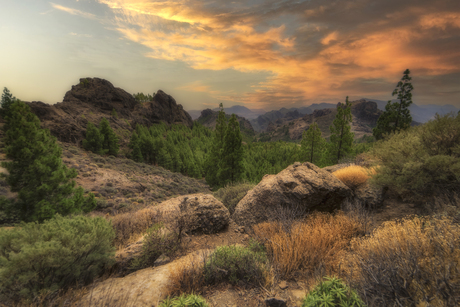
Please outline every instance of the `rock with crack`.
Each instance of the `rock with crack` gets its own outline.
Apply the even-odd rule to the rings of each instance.
[[[291,209],[301,207],[300,212],[307,212],[316,210],[320,211],[331,212],[340,208],[342,201],[351,196],[351,190],[346,186],[342,182],[329,172],[323,170],[313,164],[307,162],[303,163],[296,162],[276,175],[266,175],[256,187],[247,193],[245,197],[240,201],[236,207],[233,217],[234,221],[240,225],[250,226],[273,218],[276,211],[280,206],[284,208]]]
[[[230,219],[230,215],[228,209],[218,200],[213,196],[209,194],[198,193],[174,198],[163,202],[157,206],[158,210],[162,211],[166,214],[170,211],[173,215],[177,213],[176,219],[181,219],[184,221],[183,230],[187,233],[203,233],[210,234],[217,233],[225,229],[229,225]]]

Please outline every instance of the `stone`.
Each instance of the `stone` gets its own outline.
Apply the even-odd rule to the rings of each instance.
[[[198,193],[174,198],[161,203],[156,207],[158,211],[169,212],[176,212],[179,214],[178,218],[180,217],[184,218],[186,224],[184,231],[187,233],[197,233],[214,234],[219,232],[228,227],[230,220],[230,214],[227,208],[218,200],[210,194]]]
[[[353,197],[353,202],[362,206],[369,209],[374,209],[382,206],[384,199],[385,189],[378,187],[372,185],[367,183],[356,188],[353,192],[354,196]]]
[[[278,286],[280,286],[278,287],[282,290],[284,290],[288,288],[288,285],[286,281],[281,281]]]
[[[265,300],[265,303],[267,307],[286,307],[287,305],[286,301],[280,298],[276,297],[274,298],[270,298]]]
[[[331,212],[340,208],[342,201],[351,196],[351,190],[332,174],[308,162],[302,163],[297,162],[275,175],[264,176],[259,184],[246,194],[246,195],[237,205],[233,217],[234,221],[240,225],[249,226],[272,219],[276,211],[279,207],[290,209],[301,207],[303,212],[307,212],[316,210],[320,211]]]

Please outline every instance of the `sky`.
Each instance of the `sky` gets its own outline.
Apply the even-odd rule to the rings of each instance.
[[[337,103],[349,96],[351,100],[365,98],[388,100],[405,70],[410,68],[413,88],[413,102],[419,105],[432,104],[450,104],[460,108],[460,0],[242,0],[238,1],[218,0],[0,0],[0,88],[7,87],[17,98],[27,101],[41,101],[51,104],[62,101],[66,92],[83,77],[97,77],[107,79],[115,86],[132,93],[152,93],[160,89],[171,95],[187,110],[199,110],[210,107],[240,105],[253,109],[273,110],[283,107],[300,107],[322,102]]]

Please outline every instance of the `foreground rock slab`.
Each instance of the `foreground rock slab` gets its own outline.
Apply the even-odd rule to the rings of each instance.
[[[161,301],[167,297],[171,286],[171,273],[177,271],[177,268],[189,265],[193,263],[201,263],[206,256],[212,251],[208,250],[199,250],[181,258],[175,261],[162,266],[143,269],[121,278],[110,278],[96,285],[80,302],[80,306],[128,306],[145,307],[158,306]]]
[[[265,221],[276,218],[277,210],[281,208],[294,209],[300,213],[312,211],[316,210],[321,211],[331,212],[339,208],[344,200],[351,195],[351,190],[332,174],[308,162],[302,164],[297,162],[276,175],[267,175],[263,177],[262,181],[241,200],[236,207],[233,217],[234,221],[240,225],[250,226]]]

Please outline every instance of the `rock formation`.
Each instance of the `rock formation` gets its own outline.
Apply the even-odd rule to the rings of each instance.
[[[215,128],[218,116],[218,112],[210,109],[206,109],[201,112],[201,115],[196,121],[206,127],[212,128],[213,129]],[[245,118],[236,115],[236,117],[239,123],[241,132],[251,136],[255,134],[255,132],[250,122]],[[226,115],[227,121],[231,116],[230,114],[226,114]]]
[[[174,98],[160,90],[156,94],[151,102],[139,103],[134,99],[132,95],[122,89],[114,87],[109,81],[98,78],[82,78],[79,83],[75,85],[65,94],[63,102],[53,105],[49,105],[39,101],[27,102],[33,111],[39,118],[44,128],[48,128],[59,141],[79,144],[85,137],[87,123],[91,122],[97,125],[103,117],[108,118],[112,128],[116,131],[126,131],[131,132],[137,124],[151,125],[157,123],[164,122],[168,124],[183,124],[189,127],[193,125],[192,119],[182,106],[177,104]]]
[[[319,168],[313,164],[307,162],[302,164],[297,162],[276,175],[266,175],[256,187],[247,193],[247,195],[237,204],[233,218],[237,224],[248,226],[268,220],[272,217],[272,213],[280,206],[287,208],[291,207],[302,206],[307,211],[316,210],[330,212],[340,208],[342,201],[351,195],[351,190],[332,174]]]

